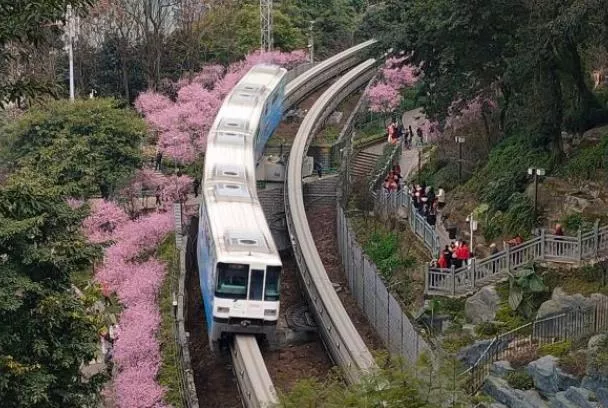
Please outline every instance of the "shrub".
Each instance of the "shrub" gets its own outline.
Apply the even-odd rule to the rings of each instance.
[[[567,373],[575,376],[578,378],[582,378],[586,374],[587,362],[587,356],[586,352],[582,351],[575,351],[577,352],[572,352],[561,357],[558,364],[561,369]]]
[[[566,355],[570,350],[573,344],[568,339],[564,341],[558,342],[550,344],[545,344],[539,347],[538,350],[539,355],[544,356],[548,355],[552,355],[556,357],[562,357]]]
[[[528,373],[523,370],[516,370],[518,371],[513,371],[507,374],[506,379],[510,386],[514,388],[522,390],[526,390],[534,388],[534,383],[532,377]]]
[[[489,322],[483,322],[476,326],[476,333],[481,336],[494,336],[499,333],[499,328],[495,323]]]
[[[508,209],[504,216],[503,231],[513,235],[529,236],[536,223],[534,215],[534,207],[532,201],[525,194],[519,193],[514,193],[509,200],[510,204]]]

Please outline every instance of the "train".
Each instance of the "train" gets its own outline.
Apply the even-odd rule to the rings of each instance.
[[[254,334],[274,341],[280,308],[280,282],[282,270],[281,258],[274,242],[256,192],[256,166],[263,153],[265,145],[281,120],[286,81],[286,70],[276,65],[259,64],[251,68],[226,97],[209,131],[202,182],[202,199],[199,211],[199,223],[197,243],[197,258],[200,284],[210,345],[213,350],[219,350],[236,334]]]

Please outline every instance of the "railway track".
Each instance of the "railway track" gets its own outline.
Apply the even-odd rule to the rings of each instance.
[[[315,103],[300,128],[290,156],[296,152],[293,166],[291,157],[288,168],[298,170],[293,171],[287,182],[287,188],[294,189],[295,194],[287,194],[289,200],[294,200],[294,204],[286,202],[289,229],[296,257],[307,291],[325,339],[325,344],[336,363],[346,369],[348,381],[356,381],[361,370],[366,371],[374,367],[374,360],[353,325],[333,289],[314,245],[303,207],[301,171],[304,151],[301,140],[307,147],[313,133],[326,117],[323,113],[336,107],[343,98],[369,80],[373,74],[375,65],[368,60],[341,78],[326,91],[319,100],[324,104]],[[235,336],[235,340],[231,346],[231,356],[243,403],[247,408],[272,407],[278,403],[277,394],[255,338],[250,336]],[[342,52],[320,63],[292,80],[286,87],[285,102],[283,108],[284,112],[330,80],[360,63],[376,40],[369,40]],[[295,208],[295,219],[290,216],[290,208]],[[298,181],[290,182],[295,173],[299,175]],[[344,86],[344,82],[354,80],[353,84]],[[300,250],[300,245],[304,245],[304,251]],[[344,336],[354,336],[350,340]],[[332,102],[333,97],[338,103]]]
[[[285,194],[287,223],[294,252],[306,289],[307,295],[315,313],[324,342],[335,363],[341,367],[347,380],[351,383],[357,383],[363,374],[373,371],[377,366],[366,345],[354,326],[333,287],[317,250],[307,219],[303,201],[302,180],[302,168],[304,156],[313,137],[329,115],[344,98],[368,82],[374,74],[378,64],[375,59],[368,59],[348,72],[327,89],[315,103],[301,124],[291,149],[287,170]]]

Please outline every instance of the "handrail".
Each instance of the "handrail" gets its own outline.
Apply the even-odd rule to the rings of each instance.
[[[361,379],[361,374],[377,368],[373,357],[354,326],[333,287],[317,250],[307,219],[303,201],[302,180],[302,168],[304,155],[315,133],[331,111],[342,98],[356,90],[370,79],[376,68],[376,61],[371,59],[362,63],[338,80],[317,100],[302,123],[294,141],[288,164],[285,190],[286,198],[286,214],[288,227],[296,259],[310,300],[314,307],[325,342],[336,363],[343,368],[348,382],[355,383]]]

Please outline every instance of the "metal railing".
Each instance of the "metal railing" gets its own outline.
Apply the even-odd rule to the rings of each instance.
[[[371,59],[362,63],[343,76],[318,98],[301,124],[293,144],[288,165],[285,190],[286,198],[286,217],[295,257],[305,286],[307,295],[315,313],[323,339],[333,359],[344,371],[346,379],[352,383],[358,382],[362,374],[376,368],[375,361],[349,317],[333,287],[317,250],[307,219],[303,201],[302,180],[302,168],[303,160],[312,138],[332,111],[345,97],[366,84],[373,75],[377,67],[377,62]]]
[[[472,258],[469,264],[459,268],[445,269],[429,267],[425,276],[425,294],[431,295],[454,296],[460,296],[472,293],[479,288],[507,276],[507,273],[527,265],[532,262],[537,261],[571,263],[579,263],[583,261],[591,261],[608,255],[608,226],[600,227],[596,224],[593,230],[583,233],[579,231],[577,236],[559,236],[548,234],[542,229],[539,236],[512,247],[505,245],[504,250],[488,257],[480,259]],[[404,209],[408,210],[408,219],[413,232],[421,239],[434,255],[438,254],[440,247],[440,240],[434,228],[430,226],[422,216],[416,212],[408,193],[403,191],[388,194],[383,192],[374,194],[377,211],[392,212]]]
[[[343,209],[338,204],[337,215],[337,230],[338,246],[342,259],[351,293],[390,352],[406,357],[410,363],[416,364],[422,353],[432,353],[431,347],[418,331],[407,316],[402,310],[400,303],[392,296],[375,265],[364,253],[357,240]]]
[[[186,270],[186,251],[188,240],[188,235],[183,235],[182,212],[182,207],[180,203],[175,203],[173,207],[174,211],[176,242],[176,247],[179,252],[179,275],[177,281],[177,286],[171,293],[177,293],[176,297],[177,305],[175,312],[175,325],[173,330],[177,353],[176,360],[178,364],[178,368],[177,372],[179,379],[180,391],[182,402],[186,408],[198,408],[199,406],[191,364],[188,339],[189,335],[185,328],[185,316],[186,292],[185,288]],[[170,279],[175,277],[166,277]]]
[[[606,299],[596,300],[595,305],[584,310],[575,310],[548,317],[543,317],[509,332],[497,336],[493,339],[484,352],[472,366],[461,374],[466,377],[467,390],[473,394],[479,390],[490,373],[492,364],[497,361],[505,360],[509,361],[524,358],[536,357],[538,348],[547,344],[566,341],[575,341],[584,337],[608,330],[608,303]]]

